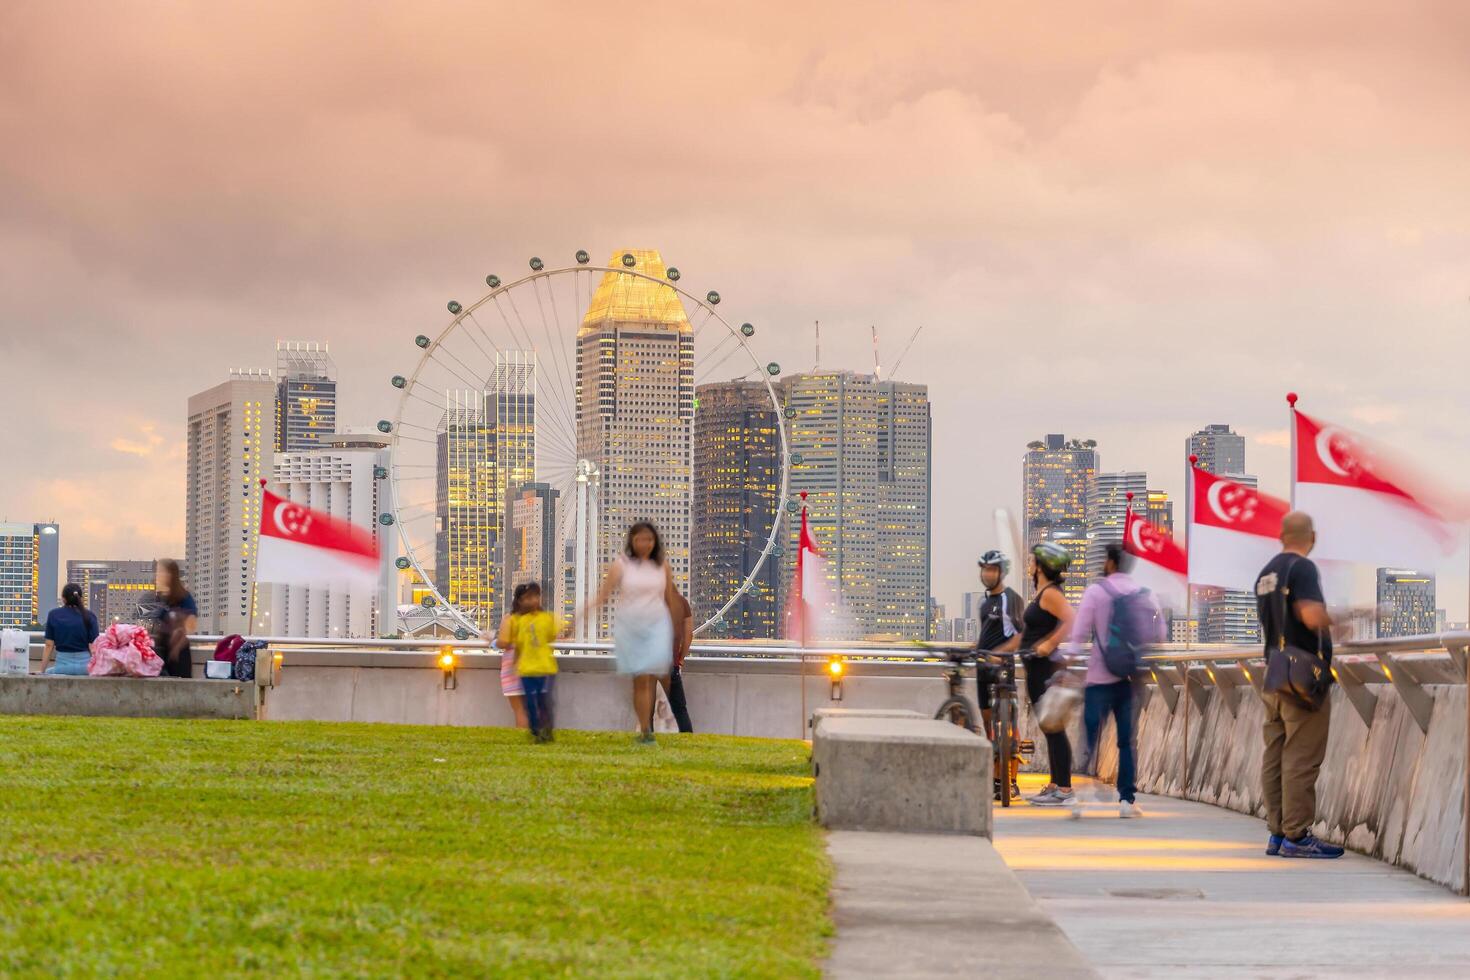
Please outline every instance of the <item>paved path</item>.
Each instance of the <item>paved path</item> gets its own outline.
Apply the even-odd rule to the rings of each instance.
[[[1064,812],[1032,807],[996,808],[995,847],[1030,893],[1104,977],[1248,977],[1255,978],[1470,977],[1470,901],[1405,871],[1352,853],[1334,862],[1266,858],[1263,823],[1221,808],[1166,798],[1140,796],[1144,819],[1120,821],[1115,806],[1087,811],[1079,822]]]

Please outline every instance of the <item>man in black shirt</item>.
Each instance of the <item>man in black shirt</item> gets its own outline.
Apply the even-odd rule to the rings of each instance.
[[[1269,836],[1266,854],[1306,858],[1335,858],[1343,855],[1343,848],[1316,839],[1310,830],[1315,820],[1316,784],[1325,752],[1329,728],[1330,699],[1314,711],[1278,694],[1265,694],[1263,785]],[[1331,659],[1330,621],[1317,567],[1307,556],[1315,545],[1316,536],[1310,516],[1294,511],[1283,518],[1281,533],[1283,552],[1271,560],[1259,574],[1255,589],[1267,657],[1279,656],[1283,635],[1286,645]]]
[[[979,563],[981,582],[987,591],[978,611],[979,625],[976,651],[1010,651],[1018,648],[1021,634],[1023,602],[1018,594],[1003,583],[1010,566],[1009,558],[1001,551],[992,549],[981,556]],[[1000,668],[977,655],[976,677],[977,687],[977,703],[981,711],[987,734],[994,741],[992,714],[994,700],[994,684]],[[998,771],[996,778],[996,792],[999,797],[1001,776]],[[1013,794],[1019,796],[1019,788],[1013,788]],[[1012,772],[1010,776],[1014,785],[1016,775]]]

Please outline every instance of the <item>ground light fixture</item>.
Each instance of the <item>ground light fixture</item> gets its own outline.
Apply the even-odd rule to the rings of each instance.
[[[832,656],[827,663],[827,669],[831,682],[831,700],[838,701],[843,700],[843,680],[846,673],[846,662],[839,656]]]
[[[437,662],[443,674],[443,685],[445,690],[453,690],[457,688],[457,659],[453,648],[448,645],[440,649]]]

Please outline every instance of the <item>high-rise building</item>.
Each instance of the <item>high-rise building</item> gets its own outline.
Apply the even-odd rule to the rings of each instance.
[[[494,498],[491,505],[497,570],[495,575],[499,616],[509,615],[513,588],[503,587],[511,561],[508,536],[513,503],[523,487],[537,481],[536,452],[536,389],[538,378],[537,354],[533,351],[503,350],[496,353],[496,362],[486,390],[486,416],[494,430]]]
[[[694,333],[678,294],[663,281],[668,273],[657,250],[615,252],[608,265],[620,268],[626,255],[633,256],[633,270],[651,278],[620,272],[604,274],[577,333],[577,446],[579,457],[592,463],[600,472],[597,539],[601,567],[619,554],[628,528],[637,521],[649,521],[659,530],[676,583],[687,595],[690,552],[690,510],[694,400]]]
[[[557,575],[558,562],[557,543],[559,491],[546,483],[529,482],[523,485],[511,500],[507,544],[509,593],[521,584],[534,582],[540,585],[543,595],[543,608],[555,611],[557,591],[562,587]]]
[[[820,371],[787,377],[783,383],[791,457],[791,485],[794,492],[806,491],[810,527],[818,545],[827,553],[828,588],[842,609],[833,619],[843,639],[882,635],[921,640],[928,635],[930,532],[931,420],[925,385],[888,381],[847,371]],[[787,587],[794,569],[800,523],[792,521],[788,530],[782,584]]]
[[[83,593],[87,607],[92,611],[104,628],[113,622],[132,623],[140,620],[140,606],[152,601],[156,589],[155,562],[151,560],[69,560],[66,564],[66,582],[79,585]],[[183,577],[188,581],[187,568]]]
[[[739,591],[760,560],[776,519],[780,492],[781,452],[778,411],[764,382],[736,381],[702,385],[697,390],[694,435],[694,483],[691,536],[692,565],[689,597],[697,625],[713,618],[732,597],[736,601],[724,612],[718,631],[721,636],[744,639],[776,637],[780,565],[775,556],[761,565],[748,590]]]
[[[337,396],[334,363],[329,354],[327,345],[309,342],[278,341],[276,347],[277,359],[275,417],[275,448],[277,452],[298,451],[316,448],[336,431]]]
[[[1087,581],[1096,581],[1102,578],[1108,544],[1120,544],[1123,540],[1127,513],[1130,506],[1141,514],[1146,513],[1148,492],[1146,474],[1140,470],[1097,473],[1088,498],[1087,544],[1085,570]]]
[[[1439,630],[1436,606],[1436,573],[1410,569],[1379,567],[1376,574],[1377,636],[1381,638],[1411,636],[1435,633]]]
[[[1189,435],[1186,446],[1186,458],[1190,455],[1198,456],[1198,465],[1208,472],[1221,475],[1241,474],[1245,472],[1245,438],[1233,432],[1229,424],[1211,424]]]
[[[373,430],[349,430],[336,434],[323,434],[312,448],[278,453],[273,464],[273,481],[280,496],[359,526],[372,533],[380,551],[377,587],[343,583],[336,588],[277,584],[260,587],[270,589],[269,618],[257,621],[254,630],[282,636],[330,638],[377,637],[397,631],[395,594],[397,541],[396,530],[382,525],[377,519],[380,514],[391,511],[389,474],[391,438]]]
[[[1023,511],[1025,546],[1028,552],[1041,541],[1050,539],[1072,541],[1080,534],[1082,547],[1075,551],[1069,579],[1069,593],[1080,594],[1087,584],[1085,539],[1089,502],[1099,466],[1099,456],[1095,440],[1067,440],[1063,434],[1047,434],[1045,439],[1029,443],[1023,463]],[[1029,597],[1034,590],[1025,575],[1023,593]],[[1024,569],[1025,556],[1016,557]]]
[[[1174,528],[1173,503],[1165,491],[1157,490],[1148,490],[1147,495],[1146,511],[1143,516],[1156,529],[1167,535],[1172,535]],[[1135,498],[1135,510],[1138,501]]]
[[[1248,645],[1260,642],[1260,630],[1254,595],[1247,591],[1225,590],[1214,588],[1194,588],[1194,600],[1198,609],[1200,642]],[[1228,424],[1211,424],[1189,435],[1186,446],[1187,453],[1197,457],[1197,465],[1203,470],[1251,487],[1257,486],[1257,478],[1245,473],[1245,438],[1232,431]],[[1187,479],[1193,481],[1187,469]]]
[[[939,640],[941,632],[946,631],[946,608],[933,597],[930,597],[929,604],[929,638],[933,640]]]
[[[496,597],[498,483],[496,477],[494,427],[487,418],[484,391],[449,391],[436,435],[436,522],[434,583],[445,599],[482,631],[495,627]]]
[[[275,384],[268,370],[232,369],[226,382],[192,396],[188,402],[186,556],[190,577],[186,582],[199,608],[199,632],[207,634],[249,633],[258,609],[252,609],[255,555],[260,520],[261,480],[271,476],[275,442]]]
[[[42,624],[50,611],[58,605],[59,549],[59,525],[52,523],[24,523],[0,522],[0,627],[14,627],[26,629]]]
[[[1063,594],[1074,606],[1078,605],[1090,580],[1086,572],[1089,543],[1087,527],[1083,522],[1057,521],[1046,526],[1044,540],[1050,541],[1067,549],[1071,557],[1071,563],[1062,586]]]

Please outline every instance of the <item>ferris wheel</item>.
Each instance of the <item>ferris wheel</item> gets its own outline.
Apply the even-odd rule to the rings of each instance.
[[[494,632],[517,580],[541,582],[545,607],[571,610],[595,594],[603,563],[621,546],[620,529],[631,518],[671,529],[671,562],[687,590],[690,570],[690,523],[699,465],[694,447],[702,392],[726,388],[759,405],[770,464],[742,477],[728,466],[708,465],[728,492],[731,480],[751,479],[750,492],[768,506],[770,527],[744,528],[746,558],[737,574],[704,586],[702,632],[719,624],[740,598],[769,586],[757,577],[779,551],[783,520],[789,509],[787,415],[775,383],[781,367],[759,357],[753,345],[758,330],[750,322],[732,324],[719,312],[720,294],[710,289],[702,298],[680,286],[680,272],[652,251],[626,251],[600,267],[579,250],[572,265],[552,269],[536,256],[520,278],[486,275],[484,294],[472,302],[448,301],[449,322],[413,338],[419,355],[413,369],[390,380],[400,394],[395,418],[378,422],[379,430],[392,435],[391,501],[378,520],[397,529],[401,547],[396,568],[414,576],[419,606],[462,639]]]

